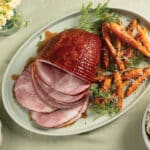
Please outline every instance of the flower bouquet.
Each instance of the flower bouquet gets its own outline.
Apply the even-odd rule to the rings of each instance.
[[[19,30],[19,29],[21,25],[21,17],[20,13],[19,13],[17,8],[21,2],[21,0],[0,0],[0,35],[10,35],[14,33]]]

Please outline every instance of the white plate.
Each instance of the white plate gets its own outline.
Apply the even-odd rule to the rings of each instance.
[[[105,125],[120,117],[122,115],[134,105],[146,91],[147,90],[149,85],[149,81],[144,82],[140,88],[133,94],[129,97],[124,100],[124,103],[122,112],[121,112],[116,115],[112,117],[107,116],[107,115],[94,120],[96,116],[88,110],[88,117],[84,119],[81,119],[74,124],[72,126],[58,129],[51,129],[45,130],[35,127],[29,117],[28,111],[27,111],[20,106],[16,101],[13,95],[13,88],[14,82],[11,78],[12,73],[13,74],[17,74],[21,73],[24,67],[24,65],[28,57],[35,56],[37,47],[36,48],[37,43],[39,40],[39,35],[43,34],[44,36],[44,31],[47,30],[54,32],[59,32],[65,29],[65,28],[69,28],[75,26],[78,22],[80,16],[80,12],[78,10],[78,12],[70,14],[55,21],[47,25],[41,29],[28,39],[18,51],[12,59],[5,73],[2,86],[2,94],[4,106],[6,110],[12,119],[18,124],[22,127],[30,131],[38,134],[58,136],[77,134],[89,131]],[[150,30],[150,26],[148,26],[149,22],[147,20],[140,16],[132,12],[130,12],[126,10],[117,9],[113,9],[121,14],[123,19],[124,23],[128,23],[132,18],[138,18],[141,22],[143,24],[149,28]]]
[[[150,108],[150,104],[149,104],[146,109],[143,116],[142,127],[142,133],[145,144],[147,146],[148,150],[150,150],[150,139],[149,139],[147,134],[146,133],[146,127],[145,129],[146,119],[147,113]]]

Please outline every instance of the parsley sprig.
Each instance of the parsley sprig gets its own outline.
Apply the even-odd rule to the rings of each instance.
[[[37,47],[41,47],[43,44],[43,39],[42,35],[39,35],[39,40],[37,44]]]
[[[102,116],[106,114],[110,115],[111,116],[119,112],[118,105],[117,106],[117,101],[113,100],[114,101],[110,101],[109,99],[111,95],[111,93],[109,92],[104,92],[101,90],[99,88],[96,84],[93,84],[90,89],[90,90],[92,94],[93,99],[90,109],[91,111],[96,113],[98,116]],[[96,98],[100,98],[104,99],[105,103],[104,105],[102,104],[98,104],[94,103],[94,99]]]
[[[102,23],[105,22],[117,22],[119,21],[119,17],[120,17],[117,13],[113,12],[112,12],[110,8],[108,8],[108,2],[107,2],[103,4],[101,4],[99,3],[95,9],[92,8],[93,4],[92,2],[89,2],[87,6],[86,6],[83,4],[81,11],[81,17],[79,21],[79,26],[77,27],[93,33],[98,34],[100,33],[99,29],[100,29]]]
[[[139,64],[144,60],[144,56],[141,54],[136,50],[134,50],[134,57],[130,58],[129,61],[128,67],[131,68],[136,68],[138,64]]]
[[[107,114],[111,116],[114,115],[119,112],[119,110],[117,104],[118,103],[113,103],[109,101],[109,103],[108,101],[105,105],[97,104],[92,103],[91,107],[93,112],[95,112],[98,116],[102,116]]]
[[[96,85],[94,84],[93,84],[90,89],[90,90],[92,93],[94,98],[100,97],[106,100],[107,99],[110,97],[110,92],[103,92],[102,90],[98,89]]]

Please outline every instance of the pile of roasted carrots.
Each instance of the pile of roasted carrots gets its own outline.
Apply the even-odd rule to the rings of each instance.
[[[117,97],[117,103],[119,111],[121,111],[123,106],[123,101],[124,97],[127,97],[133,93],[142,83],[149,75],[150,77],[150,66],[146,66],[145,68],[132,68],[128,67],[129,61],[135,56],[135,52],[139,53],[145,57],[150,57],[150,43],[148,40],[148,35],[147,29],[143,26],[139,25],[138,21],[135,19],[133,19],[126,28],[122,22],[116,23],[108,23],[104,22],[102,26],[102,35],[103,43],[102,54],[100,70],[96,77],[95,76],[94,83],[95,83],[99,85],[99,90],[104,91],[102,92],[106,93],[112,89],[112,86],[115,86],[115,88],[107,100],[112,100],[115,96],[115,100]],[[95,104],[98,104],[105,105],[106,100],[102,97],[95,97],[94,102],[95,100]],[[112,62],[114,62],[116,67],[111,73],[106,75],[106,73],[108,69]]]

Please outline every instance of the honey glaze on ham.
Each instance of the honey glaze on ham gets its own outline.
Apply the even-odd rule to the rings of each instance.
[[[99,63],[100,56],[101,42],[100,38],[96,35],[85,31],[80,29],[70,29],[64,31],[57,35],[51,40],[47,44],[40,54],[39,59],[49,61],[57,66],[62,69],[70,73],[75,75],[81,79],[90,82],[92,81],[94,76],[96,72],[96,68]]]
[[[56,33],[54,33],[49,31],[45,31],[45,37],[44,41],[42,41],[41,45],[38,47],[37,52],[37,53],[41,53],[40,52],[44,47],[47,43],[49,41],[55,36],[58,34]]]

